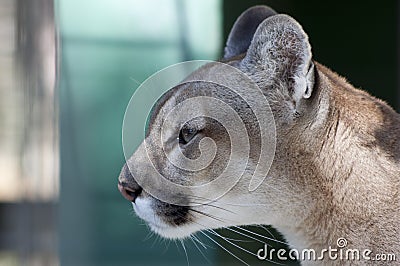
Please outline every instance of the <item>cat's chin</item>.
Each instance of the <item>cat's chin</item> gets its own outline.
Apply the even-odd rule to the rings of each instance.
[[[183,239],[189,237],[193,231],[188,230],[183,227],[172,226],[168,225],[157,225],[148,223],[152,231],[165,238],[170,239]]]

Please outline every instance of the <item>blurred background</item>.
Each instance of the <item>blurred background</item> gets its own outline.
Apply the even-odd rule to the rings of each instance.
[[[315,59],[346,77],[354,86],[362,88],[383,99],[399,110],[400,103],[399,54],[399,2],[394,0],[377,1],[333,1],[329,2],[285,0],[246,1],[234,0],[84,0],[0,0],[0,265],[245,265],[208,239],[201,238],[207,246],[187,240],[185,244],[187,255],[180,242],[166,241],[149,234],[148,228],[133,214],[130,204],[122,198],[117,189],[117,177],[124,162],[121,139],[123,115],[129,100],[136,88],[153,73],[171,64],[194,59],[219,59],[227,36],[236,18],[247,8],[256,4],[268,4],[279,12],[290,14],[300,22],[310,37]],[[221,239],[214,239],[231,252],[251,265],[268,265]],[[233,242],[253,252],[263,246],[254,240],[221,229],[220,234],[247,242]],[[279,237],[278,233],[269,228],[247,228],[264,235]],[[283,245],[271,242],[277,248]]]

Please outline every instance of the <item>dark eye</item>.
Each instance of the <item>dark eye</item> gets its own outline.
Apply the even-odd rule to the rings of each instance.
[[[188,143],[195,137],[198,132],[197,129],[184,127],[180,130],[179,137],[179,143],[183,144],[187,144]]]

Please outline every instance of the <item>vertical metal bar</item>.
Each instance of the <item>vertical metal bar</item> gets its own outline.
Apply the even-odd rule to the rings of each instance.
[[[56,67],[56,39],[54,17],[54,0],[38,0],[32,1],[16,0],[16,13],[15,17],[16,29],[16,74],[17,81],[15,89],[20,91],[23,100],[19,103],[22,116],[21,129],[18,142],[19,146],[19,153],[20,185],[19,190],[20,202],[17,207],[17,231],[16,238],[21,256],[22,265],[34,263],[45,265],[51,265],[57,261],[56,254],[57,250],[55,205],[51,204],[58,199],[58,115],[55,89]],[[46,223],[49,228],[42,228]]]
[[[30,188],[23,192],[27,199],[46,200],[57,198],[58,194],[58,158],[53,154],[58,154],[57,143],[57,122],[58,118],[55,97],[56,47],[56,40],[54,20],[54,9],[53,0],[39,0],[31,1],[17,0],[16,18],[17,32],[16,36],[17,50],[17,73],[19,82],[17,86],[21,89],[24,96],[24,101],[21,107],[23,111],[23,131],[20,142],[21,174],[25,187]]]

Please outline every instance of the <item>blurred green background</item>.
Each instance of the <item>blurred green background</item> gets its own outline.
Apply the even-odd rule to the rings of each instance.
[[[136,88],[153,73],[175,63],[196,59],[214,60],[220,58],[224,43],[235,20],[246,8],[258,4],[269,5],[279,12],[290,14],[299,21],[309,35],[315,59],[347,78],[355,87],[360,87],[385,100],[398,110],[400,101],[398,72],[399,52],[399,1],[391,0],[378,3],[374,1],[332,1],[328,2],[287,0],[246,1],[234,0],[84,0],[3,0],[0,10],[0,34],[2,38],[0,49],[0,147],[1,187],[6,187],[0,194],[0,265],[244,265],[207,239],[201,238],[209,247],[205,249],[189,240],[185,241],[187,256],[180,242],[168,241],[149,235],[149,229],[134,214],[130,205],[117,191],[117,178],[124,161],[122,146],[122,123],[125,109]],[[270,265],[219,239],[215,239],[225,247],[251,265]],[[254,241],[236,243],[253,252],[262,247],[260,243]],[[247,241],[252,240],[222,229],[222,235]],[[256,232],[269,236],[264,228],[250,228]],[[275,237],[279,234],[268,228]],[[270,242],[276,247],[283,246]]]
[[[222,2],[213,0],[199,1],[154,0],[144,1],[133,0],[97,1],[60,0],[58,4],[59,27],[61,36],[60,114],[61,136],[61,162],[60,229],[60,249],[61,263],[67,265],[187,265],[185,253],[180,243],[169,243],[154,236],[144,242],[150,230],[134,215],[131,204],[122,198],[117,189],[117,178],[124,161],[121,142],[123,116],[129,100],[135,90],[145,79],[158,70],[175,63],[192,59],[214,59],[218,57],[222,41]],[[201,265],[207,262],[191,241],[186,241],[189,261],[191,265]],[[209,260],[214,261],[214,251],[201,249]]]

